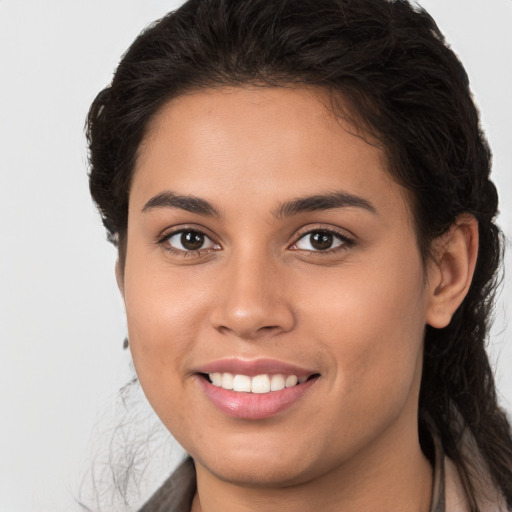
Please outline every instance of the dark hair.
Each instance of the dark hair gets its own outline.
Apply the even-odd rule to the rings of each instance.
[[[445,451],[459,469],[474,511],[478,509],[470,475],[476,471],[464,457],[459,443],[469,429],[494,481],[512,508],[512,441],[509,423],[497,403],[496,390],[485,347],[501,256],[500,231],[493,222],[497,212],[497,192],[489,177],[491,157],[470,92],[468,78],[459,60],[446,44],[435,22],[424,10],[412,8],[406,0],[191,0],[143,32],[124,56],[109,87],[100,92],[89,111],[87,129],[90,151],[90,188],[111,240],[119,245],[121,261],[124,255],[130,185],[139,147],[151,119],[168,100],[190,90],[228,85],[287,86],[296,84],[321,87],[335,93],[347,107],[343,113],[333,100],[333,111],[349,118],[379,140],[388,156],[389,171],[397,181],[411,191],[419,246],[425,258],[432,241],[452,225],[459,215],[469,213],[478,220],[480,242],[477,266],[469,293],[445,329],[426,329],[423,375],[419,403],[421,433],[425,413],[432,418],[439,431]]]

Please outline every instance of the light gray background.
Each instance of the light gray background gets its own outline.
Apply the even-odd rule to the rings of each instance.
[[[98,421],[113,409],[116,392],[130,377],[129,355],[120,349],[125,332],[124,316],[114,279],[115,252],[104,240],[104,234],[88,194],[83,126],[89,103],[107,82],[122,53],[145,25],[178,5],[179,1],[143,0],[0,0],[0,512],[66,511],[79,509],[73,502],[85,471],[91,466]],[[465,64],[495,157],[494,176],[502,197],[500,223],[510,239],[512,235],[512,212],[509,200],[512,187],[512,0],[425,0],[421,3],[430,11]],[[512,411],[511,251],[509,247],[505,288],[498,306],[491,353],[504,406]]]

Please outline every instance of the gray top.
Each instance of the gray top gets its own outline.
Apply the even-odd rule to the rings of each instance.
[[[138,512],[190,512],[192,503],[196,490],[196,478],[195,467],[192,459],[188,457],[163,484],[143,507]]]

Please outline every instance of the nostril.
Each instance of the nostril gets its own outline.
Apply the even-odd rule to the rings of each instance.
[[[241,339],[250,340],[254,340],[268,336],[276,335],[283,331],[289,330],[288,326],[282,327],[276,324],[270,325],[264,325],[260,326],[252,324],[249,322],[233,322],[229,325],[219,325],[215,326],[216,330],[225,335],[230,335]]]
[[[261,331],[270,331],[278,329],[278,326],[276,325],[273,325],[269,326],[264,326],[259,329]]]

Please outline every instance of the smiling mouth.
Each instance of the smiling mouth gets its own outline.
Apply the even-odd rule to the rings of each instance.
[[[222,372],[214,372],[212,373],[201,373],[200,375],[211,384],[222,389],[245,393],[263,394],[281,391],[286,388],[290,388],[295,387],[315,378],[319,377],[319,374],[314,374],[307,376],[299,376],[292,374],[287,375],[283,374],[263,374],[252,376]]]

